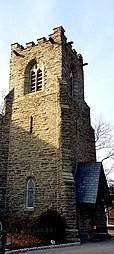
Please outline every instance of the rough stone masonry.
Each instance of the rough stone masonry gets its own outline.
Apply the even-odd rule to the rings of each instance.
[[[82,56],[72,49],[72,42],[67,41],[63,27],[56,27],[48,39],[44,38],[37,39],[37,45],[33,42],[27,43],[25,48],[21,45],[17,43],[11,45],[10,73],[9,82],[9,93],[6,97],[5,102],[5,114],[0,124],[0,132],[1,136],[0,145],[0,162],[2,182],[2,192],[0,193],[1,213],[10,215],[15,214],[19,215],[30,214],[34,217],[51,208],[56,210],[65,216],[67,224],[67,239],[76,239],[77,234],[76,215],[76,197],[73,173],[77,163],[83,161],[96,161],[94,133],[90,121],[90,109],[84,99],[84,83],[83,60]],[[33,187],[32,185],[33,194],[27,184],[30,178],[32,179]],[[33,206],[29,205],[31,201]]]

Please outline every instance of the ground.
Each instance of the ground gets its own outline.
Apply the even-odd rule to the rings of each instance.
[[[89,242],[87,244],[87,242],[80,245],[68,247],[57,248],[47,249],[37,250],[31,251],[33,250],[26,251],[26,254],[84,254],[102,254],[112,254],[114,250],[114,238],[110,239],[101,241]],[[18,250],[18,254],[20,253],[24,253],[24,251],[19,252]],[[6,254],[7,254],[10,252],[6,251]],[[15,253],[13,252],[15,251],[11,252],[10,253]]]

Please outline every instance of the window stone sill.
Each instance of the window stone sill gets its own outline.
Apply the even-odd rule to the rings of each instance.
[[[31,207],[32,208],[29,207],[27,208],[25,208],[24,211],[27,212],[33,212],[34,210],[34,206],[33,208]]]

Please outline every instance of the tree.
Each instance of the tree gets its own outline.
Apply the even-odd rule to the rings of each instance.
[[[111,174],[114,170],[114,127],[110,122],[106,122],[101,115],[99,115],[94,119],[93,126],[93,127],[95,131],[95,140],[96,150],[97,160],[99,160],[103,162],[105,173],[108,181],[110,178],[110,183],[111,181]]]

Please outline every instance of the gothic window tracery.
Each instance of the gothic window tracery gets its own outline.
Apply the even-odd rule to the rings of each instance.
[[[41,91],[42,89],[42,70],[39,68],[38,64],[35,64],[32,68],[30,72],[30,80],[31,92]]]

